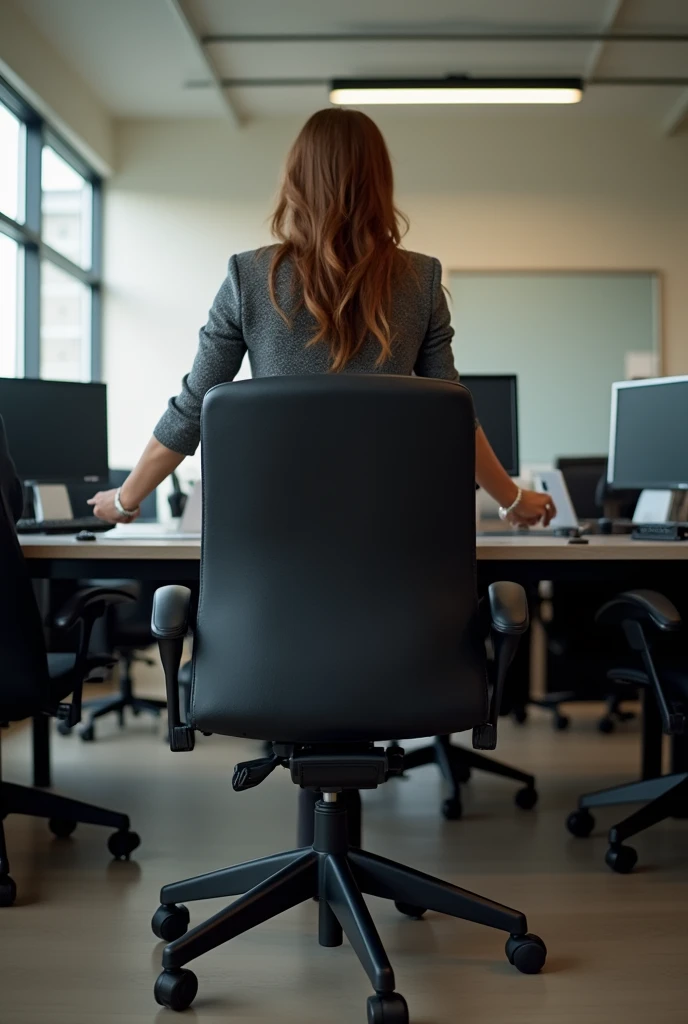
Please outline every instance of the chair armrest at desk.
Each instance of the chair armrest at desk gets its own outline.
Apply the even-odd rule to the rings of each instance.
[[[170,749],[175,752],[192,750],[195,742],[194,729],[182,722],[180,714],[179,673],[185,638],[189,629],[189,620],[191,592],[188,588],[176,585],[168,585],[155,591],[151,620],[151,632],[157,640],[165,678],[168,708],[168,720]]]
[[[653,689],[661,718],[663,731],[667,735],[678,735],[684,733],[686,725],[686,716],[682,708],[675,708],[665,693],[653,659],[651,645],[646,636],[644,626],[650,624],[663,632],[677,631],[681,626],[681,619],[677,610],[667,598],[657,592],[640,590],[623,593],[602,607],[595,618],[600,625],[616,625],[622,628],[631,650],[640,656],[645,673]]]
[[[102,615],[107,607],[133,602],[136,598],[126,590],[107,587],[95,586],[78,590],[68,599],[53,619],[53,625],[57,628],[63,630],[71,630],[77,623],[89,620],[94,621]]]
[[[628,621],[647,621],[663,632],[677,631],[681,626],[680,614],[670,600],[660,593],[648,590],[637,590],[623,593],[604,605],[597,613],[596,620],[600,625],[620,625]]]
[[[473,745],[475,749],[490,750],[495,749],[497,741],[497,725],[502,702],[506,677],[519,645],[521,636],[527,632],[529,625],[529,613],[526,592],[519,584],[504,581],[492,584],[488,590],[488,595],[490,610],[490,626],[494,648],[494,656],[487,722],[473,729]]]

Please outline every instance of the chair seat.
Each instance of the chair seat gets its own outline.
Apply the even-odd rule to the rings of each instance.
[[[661,681],[666,684],[673,699],[683,701],[688,700],[688,671],[685,667],[668,663],[658,667],[659,676]],[[644,670],[635,668],[621,668],[611,670],[608,674],[609,679],[618,683],[628,683],[636,686],[649,687],[651,682]]]

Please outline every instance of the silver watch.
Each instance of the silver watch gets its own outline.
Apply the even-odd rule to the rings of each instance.
[[[518,487],[517,494],[515,499],[509,507],[499,507],[498,513],[499,517],[502,521],[506,521],[508,517],[517,507],[521,502],[523,493],[522,488]]]
[[[124,508],[121,502],[120,497],[121,488],[117,488],[113,499],[116,510],[120,515],[127,517],[135,516],[138,511],[138,506],[133,510],[129,510]]]

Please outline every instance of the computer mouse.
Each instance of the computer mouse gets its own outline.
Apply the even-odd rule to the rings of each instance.
[[[590,542],[585,537],[576,536],[577,537],[572,537],[568,540],[568,544],[576,544],[580,545],[581,544],[586,545]]]
[[[76,534],[75,540],[80,541],[96,541],[96,534],[86,530],[82,530]]]

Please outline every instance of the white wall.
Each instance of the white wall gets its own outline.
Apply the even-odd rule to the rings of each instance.
[[[85,83],[68,65],[49,42],[13,4],[0,0],[0,73],[59,130],[85,158],[103,174],[107,174],[111,168],[113,155],[112,125],[110,116]]]
[[[641,122],[575,117],[569,111],[555,115],[510,117],[403,116],[398,113],[378,117],[394,155],[399,203],[412,220],[408,246],[437,255],[448,269],[609,269],[658,270],[663,276],[664,368],[669,373],[688,371],[688,138],[659,139],[649,125]],[[198,327],[202,324],[231,253],[263,244],[269,237],[266,223],[284,154],[301,123],[294,121],[259,122],[235,134],[221,121],[134,121],[116,124],[117,172],[109,184],[106,201],[105,368],[110,394],[112,464],[131,465],[194,355]]]

